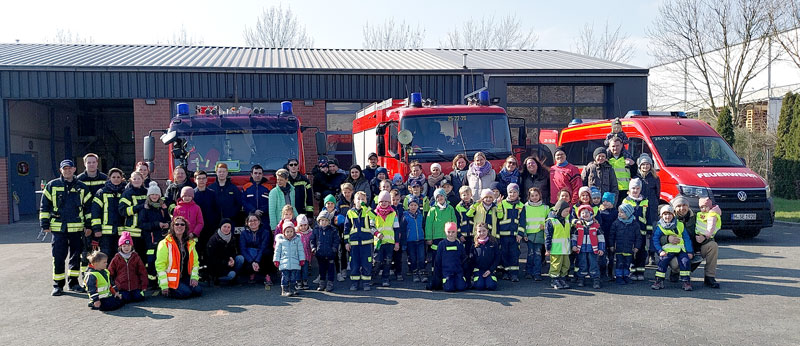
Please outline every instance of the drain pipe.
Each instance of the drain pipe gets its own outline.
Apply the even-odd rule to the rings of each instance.
[[[465,73],[462,73],[461,78],[461,92],[462,98],[461,103],[465,105],[465,98],[466,100],[465,91]],[[467,59],[468,55],[467,53],[463,53],[462,58],[462,68],[465,72],[467,69]]]

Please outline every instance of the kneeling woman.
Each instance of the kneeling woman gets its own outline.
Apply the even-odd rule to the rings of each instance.
[[[199,276],[198,272],[199,268],[198,254],[195,248],[196,238],[190,238],[187,231],[188,223],[186,219],[181,216],[175,216],[167,236],[158,244],[155,265],[158,276],[158,283],[163,295],[174,298],[183,299],[202,295],[202,289],[198,284]]]

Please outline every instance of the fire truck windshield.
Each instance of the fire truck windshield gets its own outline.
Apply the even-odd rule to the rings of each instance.
[[[721,137],[703,136],[682,136],[653,136],[651,138],[658,152],[666,166],[681,167],[739,167],[743,166],[741,161],[725,141]]]
[[[266,132],[246,130],[233,130],[224,132],[204,132],[179,135],[186,140],[186,149],[188,153],[188,170],[193,171],[201,169],[213,175],[215,164],[220,161],[228,163],[229,168],[232,168],[231,162],[238,163],[238,171],[248,174],[253,165],[258,164],[262,166],[265,171],[274,171],[282,167],[287,162],[288,158],[297,158],[299,150],[297,132]],[[234,168],[231,173],[236,173]]]
[[[483,151],[489,159],[504,159],[511,154],[511,142],[507,115],[496,114],[456,114],[403,117],[400,128],[409,130],[413,135],[411,146],[413,150],[413,159],[423,162],[429,162],[450,161],[456,154],[467,152],[469,157],[477,151]]]

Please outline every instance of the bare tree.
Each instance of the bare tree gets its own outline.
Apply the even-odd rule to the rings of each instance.
[[[190,46],[195,45],[203,45],[204,41],[200,38],[198,38],[192,35],[189,35],[184,25],[182,25],[180,31],[173,34],[172,38],[167,40],[167,44],[174,45]]]
[[[601,32],[596,32],[594,24],[586,23],[573,44],[577,53],[615,62],[626,63],[630,61],[633,55],[634,48],[629,35],[621,32],[621,24],[614,28],[610,28],[607,20]]]
[[[768,12],[770,20],[773,40],[777,41],[794,64],[800,68],[800,1],[796,0],[773,0]]]
[[[95,42],[91,36],[87,37],[81,37],[80,34],[73,33],[68,29],[57,29],[55,36],[44,40],[48,43],[71,44],[90,44]]]
[[[734,110],[734,126],[740,121],[740,104],[747,85],[768,63],[765,58],[768,50],[770,28],[768,15],[766,9],[769,0],[669,0],[661,4],[653,26],[648,31],[652,46],[651,52],[658,63],[671,70],[674,75],[686,78],[691,86],[703,99],[715,118],[719,115],[719,111],[725,104]]]
[[[422,48],[425,35],[425,28],[413,27],[404,21],[398,24],[392,19],[388,19],[381,25],[371,25],[368,21],[364,26],[362,32],[362,44],[363,48],[372,49],[415,49]]]
[[[298,19],[292,11],[290,6],[284,9],[281,5],[263,9],[262,13],[259,17],[254,28],[246,26],[243,33],[244,39],[248,45],[253,46],[275,48],[309,48],[313,46],[313,39],[306,32],[305,27]]]
[[[446,39],[440,42],[440,48],[475,49],[532,49],[538,40],[538,36],[534,32],[532,27],[527,29],[523,28],[522,24],[515,14],[510,14],[497,21],[494,16],[482,17],[479,21],[471,18],[465,22],[459,27],[455,27],[452,31],[448,32]]]

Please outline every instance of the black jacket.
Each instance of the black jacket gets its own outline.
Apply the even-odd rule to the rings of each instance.
[[[520,190],[521,201],[524,203],[528,201],[528,190],[533,187],[536,187],[540,189],[542,194],[542,201],[545,203],[549,203],[550,199],[550,182],[549,173],[544,168],[540,166],[537,171],[535,176],[528,173],[527,169],[523,169],[520,178],[521,185],[520,183],[521,192]],[[473,191],[473,195],[481,193]]]
[[[75,178],[70,182],[66,181],[62,176],[47,183],[43,191],[40,209],[40,225],[42,229],[50,229],[53,231],[71,231],[76,232],[91,227],[90,204],[92,197],[86,185]],[[52,226],[58,227],[51,229]]]
[[[212,190],[216,192],[217,199],[217,204],[220,209],[221,215],[224,218],[234,219],[242,209],[242,198],[243,198],[241,190],[233,184],[229,176],[224,186],[220,186],[218,180],[209,186]]]
[[[295,207],[299,213],[305,213],[308,218],[313,218],[314,206],[313,208],[314,196],[311,184],[307,176],[298,172],[296,177],[289,176],[289,183],[295,187]]]
[[[124,224],[125,216],[119,213],[119,203],[124,189],[124,185],[114,186],[109,180],[102,188],[98,190],[93,199],[91,210],[92,222],[92,228],[93,232],[102,232],[104,234],[118,234],[118,228]]]
[[[170,215],[167,208],[145,208],[143,206],[139,212],[139,227],[141,228],[143,236],[147,237],[154,233],[163,236],[167,229],[161,230],[159,223],[170,223]],[[154,237],[153,239],[159,239],[159,237]]]
[[[231,238],[229,242],[224,241],[216,231],[208,241],[206,252],[207,256],[205,260],[212,277],[215,278],[226,276],[232,269],[228,264],[230,258],[235,258],[239,253],[238,247],[239,243],[235,236],[231,232]]]
[[[188,186],[194,188],[196,187],[196,184],[187,178],[185,182],[180,184],[174,183],[175,182],[170,183],[165,192],[164,196],[166,199],[166,204],[169,206],[174,206],[180,198],[180,194],[183,187]],[[148,185],[142,185],[146,187],[150,185]]]
[[[92,196],[95,196],[98,190],[102,188],[108,180],[107,175],[97,170],[95,177],[89,177],[86,171],[78,175],[76,179],[82,182],[86,185]]]

